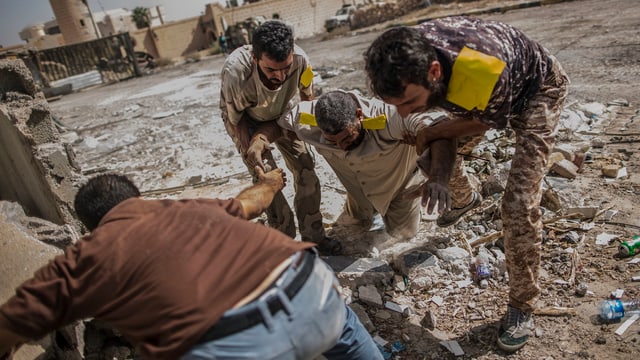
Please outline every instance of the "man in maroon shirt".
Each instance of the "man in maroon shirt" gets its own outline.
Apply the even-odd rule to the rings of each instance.
[[[250,359],[313,358],[322,354],[329,359],[381,359],[381,354],[360,322],[339,296],[336,278],[328,266],[316,256],[312,243],[294,241],[279,231],[248,220],[260,215],[284,185],[282,169],[265,172],[256,167],[259,181],[232,199],[142,200],[136,186],[123,176],[111,174],[96,176],[79,189],[74,203],[78,216],[91,232],[39,270],[16,290],[16,294],[0,307],[0,358],[19,343],[41,337],[53,330],[77,320],[92,317],[110,323],[124,335],[144,358],[161,359],[221,359],[230,357]]]

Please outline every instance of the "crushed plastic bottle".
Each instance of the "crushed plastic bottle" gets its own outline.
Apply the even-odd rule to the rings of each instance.
[[[488,280],[491,276],[491,271],[489,263],[486,258],[483,254],[479,254],[475,259],[475,276],[481,288],[486,288],[488,285]]]
[[[618,299],[614,300],[605,300],[600,303],[599,307],[600,313],[600,317],[604,320],[610,321],[620,319],[631,314],[640,314],[640,300],[634,300],[624,301]]]

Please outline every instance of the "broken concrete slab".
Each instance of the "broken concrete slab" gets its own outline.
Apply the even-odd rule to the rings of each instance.
[[[571,161],[564,158],[561,160],[556,162],[551,166],[551,170],[558,175],[565,178],[569,179],[573,179],[577,178],[578,166]]]
[[[0,179],[0,199],[20,202],[28,215],[42,218],[57,224],[70,224],[80,232],[82,227],[73,214],[73,197],[81,176],[74,161],[75,157],[72,147],[59,142],[59,134],[52,117],[51,112],[42,92],[38,91],[32,76],[21,60],[0,60],[0,95],[0,171],[3,175]]]
[[[368,258],[358,258],[343,256],[331,256],[324,259],[335,272],[341,284],[355,288],[362,285],[372,284],[389,283],[394,276],[394,272],[387,262],[378,259]]]
[[[382,298],[375,285],[368,284],[370,285],[362,286],[358,287],[358,299],[364,303],[378,307],[382,307],[383,303]]]
[[[4,211],[0,211],[0,284],[0,303],[3,303],[15,294],[15,289],[23,282],[31,278],[34,272],[53,258],[63,252],[59,249],[43,243],[34,238],[23,228],[8,219],[9,215]],[[37,358],[45,353],[52,340],[47,336],[41,341],[22,347],[13,358],[17,360],[29,360]]]

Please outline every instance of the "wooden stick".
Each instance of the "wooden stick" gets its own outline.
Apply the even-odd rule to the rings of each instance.
[[[559,307],[554,306],[550,307],[539,308],[535,309],[533,313],[537,315],[548,316],[574,316],[578,314],[575,308]]]
[[[503,235],[503,230],[496,232],[480,238],[473,241],[469,244],[472,247],[476,247],[483,244],[493,241],[499,238]]]

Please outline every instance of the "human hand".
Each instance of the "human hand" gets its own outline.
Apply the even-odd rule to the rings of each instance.
[[[427,213],[432,214],[436,204],[438,204],[438,214],[441,214],[445,211],[450,209],[451,203],[451,199],[447,183],[444,183],[430,179],[430,180],[423,184],[421,189],[422,193],[422,200],[421,202],[422,206],[427,208]]]
[[[403,139],[401,142],[401,143],[409,145],[416,145],[416,135],[407,131],[406,131],[401,135],[403,135]]]
[[[277,191],[282,190],[286,184],[286,177],[284,172],[281,168],[277,168],[273,170],[269,171],[265,173],[261,166],[255,166],[255,171],[258,178],[259,182],[272,187]]]
[[[264,171],[268,170],[265,166],[263,162],[263,155],[264,153],[273,149],[266,137],[262,134],[255,134],[252,138],[248,147],[245,152],[245,157],[248,164],[253,167],[258,166]]]

